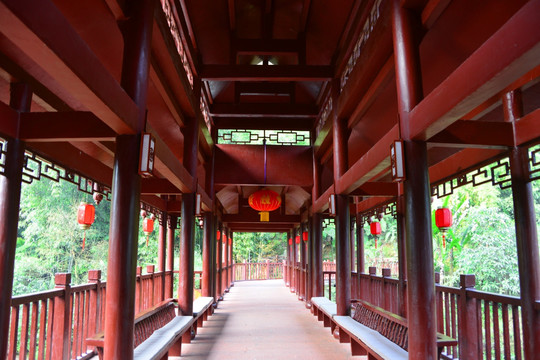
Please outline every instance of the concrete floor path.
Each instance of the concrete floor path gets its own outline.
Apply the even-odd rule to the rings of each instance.
[[[352,359],[349,344],[341,344],[331,336],[329,328],[325,328],[297,298],[284,284],[282,280],[252,281],[236,282],[214,313],[198,332],[197,336],[190,344],[182,344],[182,357],[176,359],[186,359],[197,360],[202,359],[233,360],[298,359],[314,360],[323,359]],[[364,359],[355,355],[354,359]]]

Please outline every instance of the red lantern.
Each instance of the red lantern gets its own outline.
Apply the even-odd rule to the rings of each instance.
[[[297,235],[295,237],[295,242],[296,244],[300,244],[300,237],[301,236]]]
[[[292,244],[292,238],[289,238],[288,242],[290,247]]]
[[[372,222],[370,225],[370,231],[373,236],[374,234],[375,240],[375,248],[377,248],[377,243],[378,235],[380,235],[382,231],[380,222]]]
[[[308,240],[308,232],[303,232],[302,234],[302,238],[304,242],[307,242]]]
[[[147,238],[146,244],[148,247],[149,235],[153,232],[154,226],[154,220],[151,218],[144,218],[143,223],[143,232],[146,234]]]
[[[82,250],[84,250],[85,246],[86,234],[86,230],[90,228],[94,221],[95,217],[95,208],[93,205],[85,203],[86,202],[81,202],[78,208],[77,219],[79,226],[84,232],[83,242],[82,246]]]
[[[232,238],[229,238],[228,241],[228,245],[231,246],[232,244]]]
[[[217,240],[219,241],[221,237],[221,233],[218,229],[217,234]]]
[[[449,208],[438,208],[435,213],[435,219],[436,225],[439,229],[442,234],[443,244],[443,248],[445,248],[445,235],[449,228],[452,226],[453,222],[452,214]]]
[[[222,237],[224,239],[222,240],[224,244],[225,243],[227,242],[227,237],[225,233],[224,233]]]
[[[259,190],[249,196],[249,206],[255,210],[259,211],[260,217],[260,221],[269,222],[269,212],[275,210],[280,207],[281,203],[281,198],[277,192],[270,190]]]

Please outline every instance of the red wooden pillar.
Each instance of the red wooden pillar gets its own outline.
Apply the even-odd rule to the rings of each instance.
[[[302,224],[299,229],[300,243],[299,242],[300,252],[300,280],[299,278],[300,283],[299,300],[305,300],[306,282],[305,284],[306,278],[306,271],[305,273],[306,267],[306,244],[303,240],[303,231],[304,229]]]
[[[290,251],[289,238],[289,234],[287,231],[286,236],[286,259],[284,269],[284,278],[286,286],[290,287]]]
[[[392,24],[397,93],[401,135],[404,141],[404,149],[406,157],[405,167],[407,179],[404,183],[405,203],[407,207],[405,212],[406,222],[408,297],[409,349],[410,358],[437,359],[436,334],[436,311],[432,239],[430,197],[430,187],[427,162],[427,151],[425,142],[411,141],[409,129],[409,113],[421,100],[423,95],[418,46],[418,42],[415,36],[416,30],[420,28],[419,16],[408,9],[402,8],[400,0],[392,0]]]
[[[364,227],[363,229],[364,224],[362,215],[357,213],[355,220],[356,222],[356,240],[357,262],[357,268],[356,270],[359,275],[365,272],[365,265],[364,232]]]
[[[162,273],[159,279],[160,286],[158,286],[159,290],[158,299],[161,301],[165,299],[165,273],[166,251],[167,219],[167,213],[163,211],[159,220],[159,224],[158,247],[158,258],[157,271]]]
[[[222,293],[222,255],[223,253],[222,248],[223,238],[225,235],[224,229],[220,224],[221,234],[221,238],[216,243],[217,267],[216,290],[216,299],[220,301],[223,300]]]
[[[538,239],[533,194],[529,174],[529,156],[527,147],[520,146],[511,148],[510,157],[510,164],[516,234],[518,262],[520,281],[523,333],[523,344],[525,359],[536,359],[540,351],[540,311],[535,306],[535,302],[540,300],[540,273]],[[522,116],[522,109],[521,94],[515,91],[505,94],[503,101],[506,121],[513,122]]]
[[[13,281],[15,254],[17,237],[19,214],[22,172],[24,161],[24,143],[18,139],[7,139],[7,146],[5,158],[4,174],[0,175],[0,218],[4,220],[0,222],[0,358],[4,359],[7,355],[11,300]],[[25,112],[30,110],[32,94],[28,85],[17,82],[17,84],[11,84],[11,93],[10,106],[17,111]]]
[[[234,270],[233,255],[233,251],[234,239],[233,232],[231,229],[229,240],[229,259],[230,264],[229,281],[229,285],[231,288],[234,284]]]
[[[349,240],[350,232],[349,201],[348,196],[344,195],[336,195],[336,216],[335,220],[336,232],[336,295],[337,315],[350,315],[351,286],[350,242]]]
[[[296,248],[294,230],[290,232],[290,238],[292,239],[291,248],[291,284],[290,291],[292,292],[296,292],[296,276],[297,278],[296,269]]]
[[[54,321],[53,330],[52,349],[51,353],[52,359],[67,360],[70,358],[70,352],[71,312],[71,286],[70,288],[71,277],[71,273],[57,273],[55,276],[55,289],[63,289],[64,291],[63,295],[54,299]]]
[[[122,359],[131,360],[133,355],[136,268],[137,252],[137,241],[132,241],[137,237],[139,225],[140,193],[140,177],[138,172],[140,145],[140,134],[144,129],[145,124],[150,52],[155,2],[151,0],[143,0],[129,3],[127,10],[128,18],[122,26],[124,41],[124,47],[121,83],[124,89],[134,101],[138,108],[135,135],[121,135],[117,136],[112,185],[113,194],[111,212],[106,304],[104,360]]]
[[[402,316],[406,317],[407,303],[407,294],[406,285],[407,275],[406,242],[405,208],[403,195],[399,195],[396,200],[396,212],[397,214],[396,219],[397,225],[398,259],[399,278],[398,279],[398,314]]]
[[[229,282],[228,282],[230,270],[229,265],[229,245],[230,233],[228,229],[227,230],[227,241],[224,241],[224,257],[225,269],[223,289],[224,293],[229,291]]]
[[[182,195],[182,202],[181,209],[182,213],[181,220],[181,232],[180,251],[178,299],[178,304],[181,311],[182,315],[193,315],[193,307],[194,293],[193,289],[194,283],[194,258],[193,254],[194,246],[195,210],[195,193],[186,193]]]
[[[212,225],[213,231],[211,241],[212,250],[211,259],[211,274],[212,272],[211,283],[210,296],[214,296],[214,306],[218,305],[217,304],[217,298],[216,294],[217,290],[217,276],[218,278],[217,269],[217,253],[216,249],[218,241],[217,238],[217,232],[219,229],[219,225],[217,216],[213,214],[212,219],[213,227]]]
[[[212,224],[212,217],[213,217],[211,213],[204,213],[203,220],[204,224],[203,226],[204,230],[203,237],[202,262],[203,261],[201,286],[201,290],[202,296],[207,297],[212,296],[210,287],[212,275],[212,237],[214,230]]]
[[[312,236],[310,240],[313,242],[312,263],[312,268],[313,288],[312,297],[322,297],[324,289],[323,278],[322,248],[322,228],[321,215],[318,213],[314,213],[312,217]]]
[[[174,268],[174,249],[175,231],[177,223],[177,216],[168,216],[167,222],[167,244],[166,269],[171,274],[167,276],[167,280],[165,286],[166,288],[165,293],[166,298],[173,298]]]
[[[313,221],[312,217],[308,217],[308,221],[306,231],[308,232],[307,249],[307,255],[306,260],[307,258],[306,281],[306,306],[311,306],[311,299],[313,296],[313,236],[312,231],[313,225]]]

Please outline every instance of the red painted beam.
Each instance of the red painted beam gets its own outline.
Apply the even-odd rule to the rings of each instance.
[[[145,195],[141,194],[140,199],[140,201],[156,208],[160,210],[165,211],[167,208],[167,201],[158,196],[154,195]]]
[[[333,67],[329,66],[305,65],[274,65],[270,66],[244,65],[203,65],[201,72],[201,80],[231,81],[328,81],[332,79],[334,75]]]
[[[428,140],[429,144],[434,146],[453,147],[465,147],[469,148],[473,147],[490,148],[504,148],[513,146],[513,126],[511,123],[503,122],[466,121],[465,121],[459,120]]]
[[[148,178],[141,178],[141,195],[154,195],[158,194],[163,195],[176,195],[181,194],[180,190],[175,186],[167,179],[161,179],[153,177]]]
[[[330,186],[319,198],[313,201],[312,208],[312,212],[315,213],[319,213],[323,212],[327,210],[329,206],[329,201],[330,195],[334,194],[334,186]]]
[[[194,192],[196,188],[194,179],[167,146],[160,138],[156,138],[155,157],[154,168],[162,175],[170,181],[175,186],[183,192]]]
[[[215,158],[215,182],[216,186],[225,185],[258,185],[262,184],[275,185],[295,185],[305,187],[311,187],[313,182],[312,171],[312,148],[303,146],[266,146],[266,161],[267,165],[266,172],[266,183],[264,176],[264,147],[259,145],[222,145],[216,145]]]
[[[398,125],[396,125],[388,132],[365,154],[354,164],[349,169],[339,180],[336,186],[336,193],[343,194],[349,194],[356,189],[373,178],[382,171],[390,166],[390,147],[393,141],[399,139]]]
[[[83,106],[101,119],[116,132],[120,134],[132,133],[136,127],[137,109],[134,103],[75,30],[51,0],[5,0],[0,3],[0,33],[8,39],[22,39],[16,43],[19,50],[39,65],[46,74],[38,73],[42,79],[54,79],[54,83],[50,80],[45,80],[44,84],[50,88],[58,88],[60,98],[69,93],[71,105]]]
[[[410,115],[410,125],[411,137],[418,140],[427,140],[467,114],[488,99],[502,91],[510,84],[540,64],[540,1],[534,0],[527,3],[448,77],[419,104],[413,109]]]
[[[398,184],[389,182],[369,182],[364,184],[349,194],[351,195],[379,197],[396,196],[398,195]]]
[[[213,202],[209,195],[206,192],[203,187],[199,184],[197,184],[197,191],[201,196],[201,209],[205,211],[212,211],[213,207]]]
[[[225,214],[221,217],[223,222],[232,223],[253,223],[257,224],[260,223],[260,217],[258,213],[254,210],[250,211],[246,211],[241,214]],[[300,215],[283,215],[276,212],[270,212],[269,216],[270,220],[267,224],[292,224],[290,225],[298,224],[302,221]]]
[[[20,138],[25,141],[32,142],[52,142],[75,141],[114,141],[116,137],[115,132],[92,113],[90,112],[34,112],[30,113],[21,114],[21,119]]]
[[[518,120],[515,124],[515,131],[516,145],[521,145],[537,139],[540,137],[540,109],[536,109],[536,110],[532,112]]]
[[[288,225],[290,226],[272,224],[264,223],[253,223],[249,224],[243,223],[226,223],[227,227],[231,229],[232,231],[237,232],[286,232],[294,228],[296,225]]]
[[[210,106],[210,112],[212,116],[217,117],[223,116],[230,117],[247,117],[251,118],[256,117],[277,117],[300,118],[313,118],[317,116],[319,111],[317,106],[308,104],[298,104],[282,103],[278,104],[266,103],[243,103],[239,104],[223,103],[215,103]]]
[[[19,117],[18,112],[14,110],[9,106],[0,101],[0,119],[3,119],[0,122],[0,134],[14,138],[18,137],[17,136],[17,125]]]
[[[308,131],[312,129],[315,121],[311,118],[257,118],[255,122],[253,118],[245,117],[213,117],[214,124],[217,129],[242,129],[265,130],[274,130],[278,129],[285,130],[291,130]]]
[[[233,38],[231,46],[237,54],[256,55],[270,55],[283,54],[298,53],[306,45],[298,39],[249,39]]]

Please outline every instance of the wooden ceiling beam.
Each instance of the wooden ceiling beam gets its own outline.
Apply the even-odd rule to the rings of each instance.
[[[223,222],[240,224],[241,223],[254,223],[258,224],[260,221],[260,215],[254,210],[249,211],[244,211],[240,214],[225,214],[221,217]],[[289,224],[293,225],[301,222],[301,218],[300,215],[283,215],[278,212],[271,212],[269,216],[270,219],[268,223],[271,224]]]
[[[210,114],[214,117],[264,117],[297,118],[315,118],[318,114],[319,111],[317,106],[309,104],[301,104],[281,103],[277,104],[273,103],[242,103],[238,104],[224,103],[215,103],[210,106]]]
[[[540,1],[531,1],[526,4],[436,88],[429,94],[410,113],[410,135],[417,140],[427,140],[467,114],[493,96],[499,93],[530,70],[540,65],[540,28],[538,20],[540,16]],[[501,44],[513,44],[507,47],[501,53]]]
[[[234,38],[233,41],[235,52],[240,55],[275,55],[295,53],[299,53],[304,46],[305,48],[305,42],[302,42],[303,39],[246,39]]]
[[[378,197],[382,196],[386,197],[391,196],[398,196],[398,183],[382,182],[367,182],[355,190],[350,193],[350,195],[366,196],[373,197]]]
[[[91,112],[37,112],[32,113],[21,113],[20,135],[20,139],[30,142],[56,142],[79,141],[115,141],[116,137],[116,133],[99,119]]]
[[[141,183],[141,195],[176,195],[181,194],[181,191],[168,180],[166,179],[161,179],[153,177],[148,178],[142,178]]]
[[[263,82],[259,83],[255,82],[235,82],[235,90],[241,95],[292,95],[295,91],[295,84],[291,82],[282,83],[270,82]]]
[[[433,146],[468,148],[476,147],[483,148],[504,149],[514,145],[513,132],[513,124],[506,122],[493,122],[473,121],[459,120],[428,140],[428,143]]]
[[[334,75],[334,70],[332,66],[316,65],[270,65],[266,66],[258,65],[203,65],[201,72],[201,80],[228,81],[328,81],[332,79]]]
[[[122,88],[118,82],[108,71],[52,1],[48,0],[37,1],[25,0],[5,0],[0,3],[0,11],[2,18],[0,25],[0,31],[7,39],[26,39],[17,43],[18,49],[36,63],[45,74],[41,73],[43,79],[54,79],[54,84],[43,84],[58,88],[61,93],[69,94],[70,100],[80,104],[100,118],[118,134],[126,134],[133,133],[137,127],[138,109],[132,100]]]
[[[263,223],[259,222],[260,223],[226,223],[226,226],[235,232],[287,232],[293,229],[296,225],[288,225],[267,223]]]
[[[217,129],[242,129],[265,130],[291,130],[308,131],[312,129],[314,125],[314,120],[311,118],[275,118],[267,117],[254,119],[246,117],[214,117],[214,124]]]

